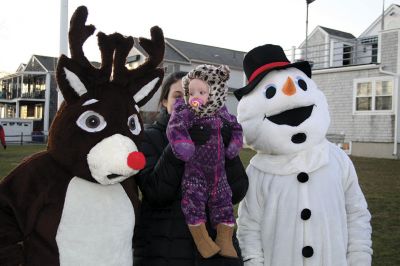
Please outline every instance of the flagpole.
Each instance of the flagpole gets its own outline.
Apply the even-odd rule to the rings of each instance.
[[[381,31],[385,30],[384,29],[384,18],[385,4],[385,0],[383,0],[382,12],[381,27]]]
[[[60,30],[59,35],[60,33],[59,54],[63,54],[68,56],[68,0],[60,0]],[[57,108],[58,110],[60,106],[64,99],[60,91],[61,90],[58,90],[57,99]]]
[[[306,31],[305,48],[305,61],[307,61],[308,47],[308,8],[309,4],[310,4],[316,0],[306,0],[306,8],[307,6],[306,13]]]

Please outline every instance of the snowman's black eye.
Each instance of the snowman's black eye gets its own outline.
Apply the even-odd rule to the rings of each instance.
[[[300,78],[299,80],[298,78],[298,84],[299,86],[302,90],[307,91],[307,84],[304,80]]]
[[[268,85],[265,91],[265,95],[267,99],[271,99],[276,93],[276,89],[274,85]]]

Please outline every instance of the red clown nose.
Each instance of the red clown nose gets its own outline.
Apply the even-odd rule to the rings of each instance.
[[[143,169],[146,163],[146,160],[142,152],[133,152],[129,154],[127,159],[127,163],[129,167],[135,170],[139,170]]]

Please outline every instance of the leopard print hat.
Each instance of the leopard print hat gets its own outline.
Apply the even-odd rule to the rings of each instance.
[[[185,97],[185,102],[188,103],[189,95],[189,84],[191,80],[195,79],[199,79],[205,81],[209,86],[209,96],[208,101],[206,104],[194,109],[198,115],[203,116],[210,116],[214,114],[225,104],[228,90],[228,87],[226,83],[229,78],[230,70],[228,66],[224,65],[218,67],[211,65],[203,64],[198,66],[183,77],[182,82]]]

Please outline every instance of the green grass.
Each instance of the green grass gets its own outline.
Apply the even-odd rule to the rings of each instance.
[[[21,162],[24,158],[33,154],[37,152],[42,151],[46,149],[46,145],[22,145],[24,146],[16,145],[9,145],[6,150],[0,149],[0,180],[5,176]]]
[[[372,236],[374,253],[373,258],[373,266],[395,266],[400,265],[400,160],[375,159],[369,158],[351,157],[357,171],[360,185],[366,197],[372,217],[372,224],[373,232]],[[22,159],[34,153],[41,151],[45,149],[45,145],[26,145],[24,146],[10,146],[5,150],[0,150],[0,179],[8,174],[11,170],[17,166]],[[241,158],[245,167],[247,167],[249,161],[254,154],[252,150],[244,149],[241,153]]]

